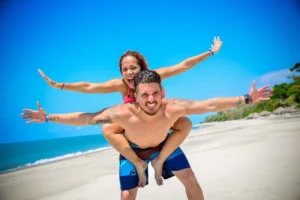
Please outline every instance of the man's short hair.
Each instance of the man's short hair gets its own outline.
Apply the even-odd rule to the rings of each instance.
[[[158,83],[161,88],[161,78],[159,74],[155,71],[151,70],[143,70],[136,74],[134,78],[134,85],[136,92],[137,90],[137,88],[140,83]]]

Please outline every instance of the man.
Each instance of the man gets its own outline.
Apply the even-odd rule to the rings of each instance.
[[[125,129],[125,136],[130,142],[135,144],[137,154],[142,158],[148,162],[155,158],[168,134],[169,130],[178,118],[186,115],[222,111],[242,104],[258,102],[264,100],[269,100],[271,95],[271,90],[268,85],[256,91],[254,82],[250,91],[247,95],[229,98],[217,98],[201,101],[174,99],[162,99],[162,94],[161,77],[154,71],[146,70],[138,73],[134,78],[134,82],[136,102],[127,104],[122,104],[111,107],[95,113],[79,113],[57,114],[48,114],[42,109],[38,103],[38,111],[28,109],[24,109],[25,113],[20,114],[26,119],[33,119],[26,123],[39,122],[54,122],[64,124],[80,126],[97,123],[97,124],[114,122],[118,124]],[[183,152],[178,148],[167,160],[164,164],[163,177],[168,178],[174,175],[182,182],[185,187],[188,199],[203,199],[203,194],[194,174]],[[138,179],[133,170],[126,174],[122,174],[122,170],[120,168],[121,195],[123,199],[135,199],[138,189]],[[127,160],[121,156],[120,160],[122,165]]]

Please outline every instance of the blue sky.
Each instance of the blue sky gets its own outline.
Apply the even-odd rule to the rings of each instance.
[[[94,0],[80,1],[46,1],[30,0],[26,1],[8,0],[0,3],[0,56],[2,96],[1,101],[2,106],[0,143],[94,134],[99,134],[100,126],[86,127],[77,127],[52,124],[38,124],[26,125],[19,115],[23,108],[36,108],[35,104],[38,100],[48,113],[63,113],[77,111],[98,111],[102,108],[121,103],[121,94],[83,94],[59,90],[50,88],[38,74],[37,69],[41,68],[50,78],[60,82],[75,82],[80,81],[101,82],[121,76],[118,67],[119,57],[128,49],[139,51],[145,56],[151,69],[173,65],[189,57],[202,53],[210,47],[214,36],[220,36],[223,42],[223,46],[219,53],[187,72],[163,82],[168,97],[174,97],[199,100],[220,96],[232,96],[246,94],[255,78],[258,82],[258,86],[283,82],[289,73],[287,69],[293,66],[300,58],[299,38],[300,22],[300,4],[295,0],[265,0],[241,1],[235,0],[223,1],[150,1],[144,2],[135,0],[129,1],[98,1]],[[201,121],[208,115],[194,115],[190,117],[194,123]]]

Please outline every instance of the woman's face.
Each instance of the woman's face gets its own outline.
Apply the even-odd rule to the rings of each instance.
[[[137,59],[135,57],[131,56],[127,56],[123,58],[121,62],[121,70],[124,81],[127,83],[130,88],[134,89],[133,79],[135,75],[136,74],[141,71],[141,67],[138,63]]]

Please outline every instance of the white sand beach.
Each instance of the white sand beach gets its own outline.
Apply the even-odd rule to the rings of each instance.
[[[192,131],[181,147],[186,154],[201,186],[207,200],[285,200],[300,200],[300,116],[293,117],[279,117],[251,120],[245,120],[211,123],[207,127]],[[118,176],[118,153],[112,149],[104,151],[26,169],[0,175],[0,200],[100,200],[120,199]],[[163,186],[156,186],[153,170],[150,166],[150,184],[144,188],[139,190],[137,199],[146,200],[179,200],[186,199],[184,188],[176,178],[165,180]]]

